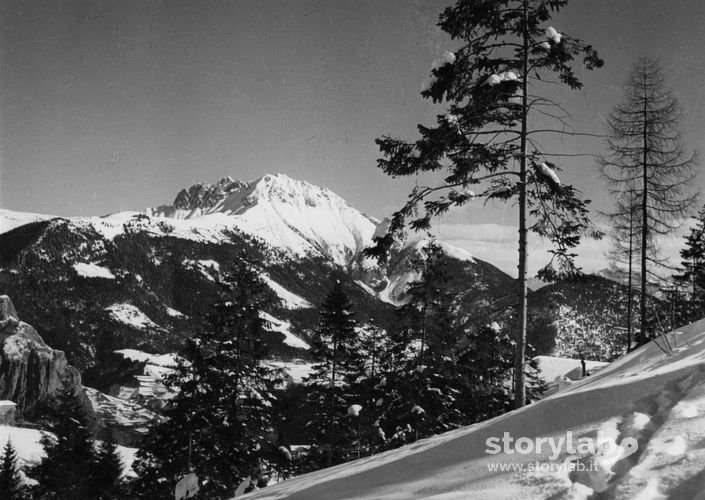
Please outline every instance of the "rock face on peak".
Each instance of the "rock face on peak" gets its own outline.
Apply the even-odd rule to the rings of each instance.
[[[247,183],[235,180],[228,176],[220,180],[215,185],[205,182],[196,184],[187,189],[181,190],[177,195],[173,204],[173,209],[191,211],[200,210],[207,210],[212,208],[218,204],[226,196],[233,191],[237,191],[247,187]]]
[[[83,391],[79,372],[68,364],[63,351],[51,349],[32,326],[19,320],[11,299],[4,294],[0,299],[0,339],[1,343],[0,360],[0,400],[11,400],[17,404],[17,411],[24,416],[31,417],[47,405],[51,405],[52,400],[59,390],[67,386],[71,387],[81,399],[88,413],[92,414],[92,408]]]

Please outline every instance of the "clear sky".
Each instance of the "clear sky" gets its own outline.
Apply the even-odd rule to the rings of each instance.
[[[0,208],[63,215],[97,215],[170,203],[178,190],[200,181],[215,181],[227,174],[247,181],[276,171],[330,188],[364,211],[380,218],[401,206],[411,181],[387,179],[375,166],[378,153],[373,140],[384,133],[414,139],[416,123],[428,123],[442,109],[421,99],[418,93],[432,61],[453,44],[435,25],[438,14],[450,0],[72,0],[40,1],[0,0]],[[556,96],[571,113],[576,131],[602,133],[603,119],[621,96],[620,88],[634,59],[641,55],[660,56],[666,76],[686,111],[682,130],[688,146],[705,152],[705,54],[705,3],[701,0],[574,0],[551,22],[557,29],[593,43],[607,63],[600,71],[584,74],[585,92],[558,91]],[[590,158],[565,162],[562,179],[579,187],[603,210],[610,205]],[[475,223],[512,224],[516,218],[512,207],[484,209],[470,206],[443,219],[448,227]],[[547,145],[555,151],[600,153],[601,142],[593,139],[568,139]]]

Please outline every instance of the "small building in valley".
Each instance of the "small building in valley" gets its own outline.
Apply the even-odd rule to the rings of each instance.
[[[0,400],[0,425],[13,425],[15,421],[16,411],[16,403],[8,400]]]

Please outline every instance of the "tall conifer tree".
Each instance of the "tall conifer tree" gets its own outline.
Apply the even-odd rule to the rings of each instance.
[[[352,385],[364,370],[353,307],[340,281],[336,281],[319,310],[320,318],[316,331],[312,354],[317,363],[306,382],[310,388],[308,398],[314,413],[307,427],[314,444],[313,460],[319,459],[325,467],[351,459],[351,448],[355,433],[355,424],[348,414],[348,408],[354,404],[359,404],[358,395],[352,392]]]
[[[25,494],[19,467],[17,454],[12,442],[8,439],[3,450],[2,460],[0,464],[0,497],[4,500],[20,500],[25,498]]]
[[[446,104],[446,112],[438,115],[435,126],[418,126],[421,138],[412,142],[386,136],[376,140],[384,157],[378,161],[380,168],[390,176],[424,176],[411,193],[405,206],[394,214],[388,233],[376,239],[376,246],[368,253],[383,258],[406,225],[416,230],[426,230],[431,224],[432,218],[477,197],[470,189],[480,184],[477,195],[489,200],[517,200],[519,242],[515,352],[515,407],[525,405],[524,361],[526,352],[527,304],[527,232],[532,230],[554,242],[553,261],[540,272],[540,276],[550,280],[575,272],[573,249],[583,234],[597,235],[588,222],[586,204],[572,186],[562,184],[557,174],[559,168],[548,160],[563,153],[542,148],[540,139],[565,132],[564,112],[550,97],[549,82],[579,89],[582,85],[570,64],[580,57],[588,70],[603,64],[591,46],[553,28],[549,23],[553,14],[567,5],[567,0],[459,0],[455,5],[444,10],[438,24],[454,41],[458,48],[434,62],[431,77],[422,90],[422,97]],[[541,121],[557,115],[560,127],[547,126]],[[419,204],[424,209],[418,214]]]

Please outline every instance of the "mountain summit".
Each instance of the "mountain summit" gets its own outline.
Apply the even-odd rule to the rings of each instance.
[[[302,181],[295,180],[283,174],[269,174],[250,182],[243,182],[226,177],[214,184],[200,183],[179,192],[172,205],[147,209],[146,213],[151,216],[190,220],[199,225],[220,225],[233,226],[243,232],[263,240],[274,247],[296,256],[320,256],[330,258],[337,264],[346,266],[369,244],[379,222],[350,206],[344,199],[327,189]]]

